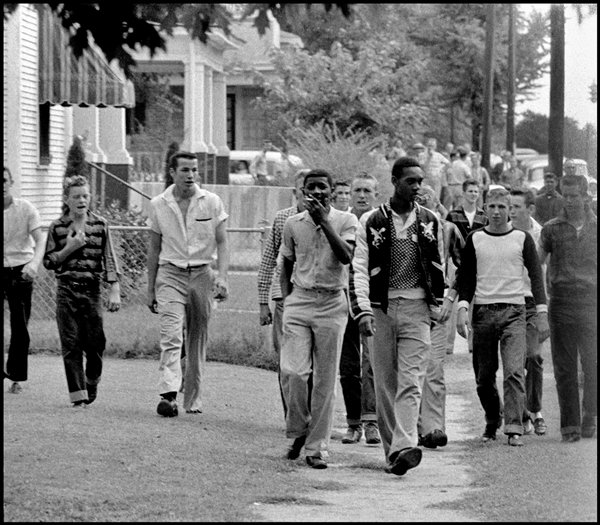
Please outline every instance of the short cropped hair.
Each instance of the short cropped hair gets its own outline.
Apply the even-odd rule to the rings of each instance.
[[[528,189],[527,190],[519,189],[514,189],[510,191],[510,196],[523,196],[525,205],[528,207],[535,204],[535,197],[534,192]]]
[[[374,186],[374,187],[377,191],[379,183],[379,182],[377,178],[373,175],[363,171],[357,175],[352,178],[351,184],[351,186],[354,181],[359,180],[367,180],[373,182]]]
[[[505,188],[495,188],[490,190],[489,190],[487,195],[486,202],[486,203],[490,201],[490,200],[499,199],[507,199],[505,200],[509,201],[510,192]]]
[[[466,179],[462,184],[462,191],[465,192],[466,192],[468,187],[474,185],[478,187],[479,189],[479,184],[475,179],[469,178],[470,179]]]
[[[392,168],[392,177],[399,179],[402,177],[405,168],[416,167],[422,168],[420,164],[415,158],[406,156],[400,158],[396,160]]]
[[[197,160],[197,156],[191,152],[185,151],[178,151],[172,155],[169,159],[168,164],[169,169],[177,170],[178,164],[178,159],[182,158],[187,159],[193,160]]]
[[[588,193],[588,184],[587,180],[584,176],[580,175],[565,175],[561,178],[560,185],[561,189],[564,189],[565,186],[571,186],[569,187],[578,186],[579,190],[581,196],[586,197]]]
[[[557,180],[557,177],[555,173],[548,171],[546,172],[544,172],[543,177],[544,179],[549,178],[553,178],[551,179]]]
[[[350,186],[350,182],[346,180],[336,180],[333,186],[333,190],[334,190],[339,186],[344,186],[349,188]]]
[[[306,186],[306,182],[308,178],[315,177],[326,177],[329,185],[333,189],[333,179],[331,174],[325,170],[321,169],[312,169],[305,174],[304,179],[304,186]]]

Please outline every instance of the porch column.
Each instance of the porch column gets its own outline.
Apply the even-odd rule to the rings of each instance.
[[[213,86],[213,69],[208,65],[204,65],[205,77],[204,89],[205,101],[205,109],[208,117],[204,122],[204,135],[207,145],[206,168],[207,183],[216,184],[216,174],[215,157],[217,149],[213,142],[214,114],[214,108],[213,97],[214,93]]]
[[[227,145],[227,114],[226,109],[227,105],[226,88],[226,78],[223,73],[215,71],[213,74],[213,141],[216,148],[216,180],[217,184],[229,184],[229,155],[230,151]]]
[[[96,107],[85,107],[73,106],[73,120],[72,133],[84,137],[83,143],[86,151],[86,160],[99,164],[104,164],[106,161],[106,155],[100,146],[99,119],[98,111],[100,109]]]
[[[130,169],[134,161],[126,149],[126,121],[124,108],[108,107],[99,109],[99,117],[100,145],[106,156],[105,169],[125,182],[129,182]],[[127,209],[129,201],[129,188],[106,174],[105,179],[105,191],[104,198],[107,205],[116,200],[121,208]]]
[[[204,121],[211,115],[206,111],[205,88],[205,76],[204,65],[201,61],[202,57],[199,47],[200,43],[190,38],[188,57],[184,57],[184,137],[182,149],[195,153],[198,157],[199,165],[199,176],[201,184],[206,182],[206,157],[208,149],[204,135]]]

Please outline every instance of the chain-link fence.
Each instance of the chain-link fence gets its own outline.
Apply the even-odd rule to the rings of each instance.
[[[146,261],[149,231],[149,227],[125,226],[110,226],[111,236],[122,274],[120,282],[122,301],[123,306],[134,304],[145,304],[147,295],[147,280]],[[270,228],[229,228],[228,233],[230,260],[230,270],[257,270],[260,263],[262,244]],[[45,269],[41,264],[34,286],[31,316],[32,320],[55,319],[56,293],[56,280],[53,272]],[[5,309],[9,308],[5,301]]]

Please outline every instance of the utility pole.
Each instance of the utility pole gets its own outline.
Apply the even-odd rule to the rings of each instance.
[[[515,153],[515,114],[516,70],[516,47],[515,16],[516,4],[509,4],[509,17],[508,40],[508,78],[507,101],[507,109],[506,150],[510,151],[514,156]]]
[[[493,90],[494,52],[495,4],[487,4],[486,23],[485,66],[485,74],[482,135],[482,166],[490,171],[490,161],[492,126]]]
[[[549,161],[549,168],[558,178],[562,177],[564,129],[564,65],[565,17],[563,4],[552,4],[550,9],[551,31],[550,90],[549,127],[548,141]]]

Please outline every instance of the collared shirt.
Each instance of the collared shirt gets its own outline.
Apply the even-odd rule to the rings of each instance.
[[[263,247],[263,251],[258,272],[258,292],[259,304],[268,304],[269,300],[269,291],[271,288],[271,298],[274,300],[282,299],[282,294],[279,279],[281,269],[278,263],[278,255],[281,245],[283,229],[285,223],[288,217],[300,213],[296,205],[288,208],[280,210],[276,213],[270,233]]]
[[[551,219],[556,217],[563,208],[564,204],[564,201],[561,195],[554,190],[549,193],[539,191],[535,201],[535,218],[542,226]]]
[[[149,223],[151,230],[162,236],[159,258],[159,266],[169,263],[181,268],[212,263],[216,258],[216,230],[218,225],[227,219],[228,215],[219,196],[213,193],[194,185],[195,192],[190,201],[185,220],[173,193],[176,185],[171,185],[162,193],[151,200],[149,212]]]
[[[34,255],[34,248],[35,244],[31,234],[35,230],[41,227],[41,222],[39,212],[28,200],[19,198],[13,198],[13,201],[8,208],[4,210],[4,217],[3,215],[4,226],[3,267],[13,267],[23,265],[29,263],[32,259]]]
[[[450,211],[447,216],[446,220],[456,225],[465,240],[470,232],[485,226],[488,224],[488,218],[484,210],[478,207],[477,206],[472,225],[469,222],[462,205],[459,206],[459,207]]]
[[[446,168],[446,178],[447,185],[462,185],[462,183],[471,177],[471,172],[470,167],[463,161],[458,159],[449,164]]]
[[[284,226],[281,254],[291,260],[295,262],[291,280],[295,286],[309,289],[340,290],[348,287],[349,277],[349,265],[341,263],[334,253],[321,227],[316,225],[308,212],[304,211],[288,218]],[[354,214],[337,210],[331,206],[327,219],[336,233],[345,241],[355,244],[358,220]]]
[[[84,246],[74,251],[63,262],[58,262],[57,255],[66,245],[66,238],[73,231],[71,227],[73,222],[66,213],[50,224],[45,253],[43,260],[44,267],[55,272],[56,278],[71,280],[79,282],[96,282],[101,279],[109,283],[117,281],[120,274],[118,263],[114,253],[108,223],[105,219],[88,210],[85,225],[85,232],[86,242]]]
[[[439,197],[443,181],[443,171],[445,166],[449,164],[449,161],[440,153],[434,150],[431,154],[427,153],[425,163],[423,167],[424,174],[424,178],[423,182],[429,184],[437,193]]]
[[[500,175],[499,180],[499,184],[504,185],[508,185],[512,189],[523,187],[524,183],[525,175],[523,171],[518,168],[510,168],[504,170]]]
[[[547,268],[550,286],[550,294],[552,298],[570,299],[577,300],[583,299],[596,301],[597,285],[597,218],[590,210],[586,212],[584,226],[579,234],[574,226],[567,221],[565,211],[561,210],[558,216],[548,222],[543,227],[537,247],[550,256]]]
[[[534,241],[537,247],[540,238],[542,227],[539,223],[532,218],[530,218],[530,226],[526,231],[530,234]],[[531,286],[531,281],[529,277],[529,274],[525,269],[523,273],[524,289],[525,297],[533,297]],[[544,265],[542,265],[542,272],[544,275]]]

